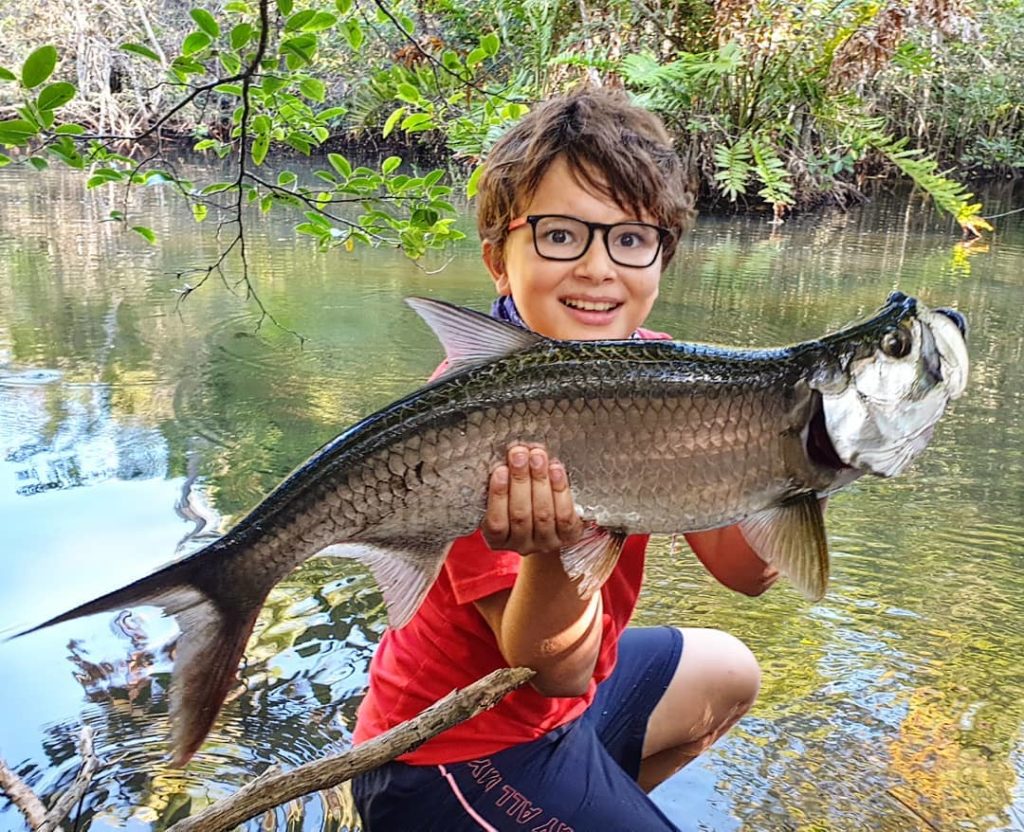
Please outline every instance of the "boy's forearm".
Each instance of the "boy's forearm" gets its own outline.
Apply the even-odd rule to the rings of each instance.
[[[593,673],[601,642],[602,607],[600,591],[585,601],[579,597],[576,585],[565,573],[557,553],[540,553],[524,557],[519,574],[501,616],[499,646],[511,666],[529,666],[537,672],[531,684],[541,693],[548,696],[576,696],[585,692]]]

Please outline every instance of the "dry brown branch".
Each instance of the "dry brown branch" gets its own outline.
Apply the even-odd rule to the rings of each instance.
[[[198,814],[176,823],[168,832],[219,832],[232,829],[239,824],[281,804],[310,793],[330,788],[380,766],[409,751],[442,732],[493,706],[508,693],[524,684],[535,674],[529,668],[504,668],[493,672],[463,689],[454,691],[413,718],[368,742],[343,754],[306,764],[287,772],[265,773],[232,795],[212,805]]]
[[[0,791],[6,794],[13,804],[23,815],[32,829],[38,829],[45,820],[46,810],[44,805],[28,785],[0,758]]]
[[[79,748],[82,764],[78,774],[70,787],[64,792],[48,812],[40,798],[0,759],[0,792],[6,793],[15,807],[22,813],[31,828],[36,832],[54,832],[84,795],[99,765],[99,761],[94,752],[92,739],[93,735],[92,729],[86,726],[81,730]]]
[[[79,750],[82,761],[82,765],[74,782],[61,796],[47,815],[42,825],[38,828],[37,832],[54,832],[65,818],[85,794],[99,765],[99,761],[94,752],[92,739],[93,735],[91,728],[84,726],[80,737]]]

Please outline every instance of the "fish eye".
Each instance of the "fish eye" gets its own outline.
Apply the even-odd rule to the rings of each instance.
[[[883,353],[895,359],[903,358],[910,352],[912,344],[912,337],[909,331],[902,327],[898,327],[885,333],[880,342],[880,347]]]

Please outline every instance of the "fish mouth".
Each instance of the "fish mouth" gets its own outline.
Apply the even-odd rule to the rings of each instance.
[[[852,467],[841,459],[828,433],[822,396],[816,393],[813,412],[808,427],[806,441],[806,452],[809,459],[815,464],[821,467],[833,470],[839,470],[848,469]]]

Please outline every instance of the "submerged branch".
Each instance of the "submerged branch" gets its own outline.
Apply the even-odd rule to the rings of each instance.
[[[172,826],[170,832],[222,832],[288,801],[310,793],[330,788],[376,768],[415,748],[435,736],[493,706],[508,693],[524,684],[535,674],[529,668],[502,668],[462,689],[454,691],[413,718],[346,753],[300,766],[288,772],[265,773],[231,796],[216,803],[199,813]]]

